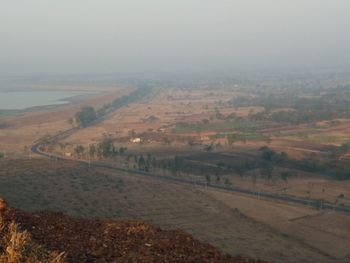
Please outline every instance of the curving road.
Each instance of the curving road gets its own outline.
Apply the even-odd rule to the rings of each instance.
[[[85,164],[93,167],[109,169],[116,171],[125,172],[131,174],[135,174],[154,178],[160,180],[185,184],[188,185],[196,185],[218,190],[224,190],[230,192],[241,193],[259,198],[261,197],[275,200],[282,201],[309,206],[319,209],[330,209],[334,211],[347,213],[350,214],[350,207],[345,207],[335,206],[330,203],[317,200],[311,200],[294,196],[280,195],[264,192],[257,192],[232,186],[225,186],[205,183],[200,181],[195,182],[188,179],[178,177],[164,176],[134,169],[129,169],[116,167],[104,163],[94,162],[90,162],[83,160],[73,160],[60,155],[55,155],[50,153],[44,152],[40,150],[40,141],[35,141],[30,150],[34,153],[50,159],[59,160],[67,160]],[[77,128],[71,128],[52,137],[55,141],[65,138],[69,136],[79,129]],[[109,117],[117,108],[113,109],[93,122],[89,126],[99,123]]]
[[[163,176],[147,172],[134,169],[130,169],[117,167],[103,163],[95,162],[89,162],[85,160],[72,160],[92,167],[109,169],[115,171],[123,172],[150,177],[160,180],[185,184],[188,185],[196,185],[218,190],[224,190],[230,192],[240,193],[245,194],[259,198],[267,198],[275,200],[282,201],[309,206],[319,209],[329,209],[338,212],[342,212],[350,214],[350,208],[346,207],[334,206],[333,204],[326,202],[322,202],[318,200],[311,200],[303,198],[291,196],[283,195],[278,195],[270,193],[264,192],[257,192],[249,190],[231,186],[225,186],[212,184],[208,184],[199,181],[195,182],[188,179],[177,177]],[[60,155],[56,155],[48,153],[41,151],[39,143],[35,143],[31,148],[31,151],[44,157],[55,160],[66,160],[73,161],[70,159]]]

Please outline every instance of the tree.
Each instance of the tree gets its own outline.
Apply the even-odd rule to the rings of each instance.
[[[119,154],[122,155],[127,151],[127,148],[125,147],[120,147],[119,150]]]
[[[40,144],[45,147],[46,146],[48,146],[52,144],[53,143],[53,139],[51,135],[45,135],[44,137],[40,139]]]
[[[228,141],[228,144],[231,145],[236,141],[238,140],[237,135],[238,134],[230,134],[226,136]]]
[[[169,145],[173,142],[167,137],[163,137],[162,139],[162,143],[166,145]]]
[[[187,144],[192,147],[193,146],[195,145],[195,139],[193,137],[189,137],[191,138],[188,138]]]
[[[68,120],[68,123],[73,126],[74,126],[74,120],[71,116]]]
[[[134,129],[133,128],[130,132],[129,130],[129,135],[133,138],[137,137],[136,136],[136,133]]]
[[[256,174],[254,174],[250,177],[252,178],[252,182],[255,188],[255,186],[257,181],[257,177]]]
[[[129,155],[126,156],[125,163],[128,169],[130,166],[130,161],[132,157],[133,156],[129,154]]]
[[[265,146],[263,147],[261,147],[260,150],[262,153],[261,158],[265,161],[272,161],[273,158],[276,154],[276,152],[275,152],[271,149]]]
[[[230,180],[227,178],[226,177],[224,182],[226,186],[230,186],[232,184]]]
[[[270,181],[272,177],[273,167],[270,163],[266,162],[264,162],[261,167],[260,170],[260,174],[268,181]]]
[[[0,159],[4,158],[4,156],[5,156],[3,152],[0,152]]]
[[[144,168],[146,163],[144,158],[143,155],[141,155],[138,160],[138,167],[139,169],[143,169]]]
[[[24,153],[26,154],[30,154],[30,151],[28,146],[26,144],[24,147]]]
[[[78,145],[74,148],[74,152],[75,152],[77,156],[80,156],[84,154],[85,149],[83,145]]]
[[[105,138],[98,146],[101,152],[101,154],[104,158],[109,157],[114,155],[115,151],[115,147],[114,147],[112,139],[108,138]]]
[[[289,179],[292,175],[293,177],[293,173],[289,171],[284,171],[286,172],[282,172],[280,175],[281,179],[286,183],[288,183],[288,177]]]
[[[153,157],[152,160],[152,165],[153,169],[155,169],[157,165],[157,162],[156,157]]]
[[[243,179],[245,171],[244,167],[242,166],[244,165],[240,165],[235,168],[236,171],[239,175],[241,179]]]
[[[210,184],[211,182],[211,176],[207,174],[206,176],[206,180],[207,184]]]
[[[84,106],[81,110],[75,114],[75,120],[78,126],[78,127],[82,128],[85,127],[97,119],[97,115],[93,107],[89,106]]]
[[[210,145],[206,145],[204,148],[204,150],[208,152],[212,152],[214,148],[213,144],[211,143]]]
[[[64,143],[58,143],[59,146],[61,150],[64,150],[66,146]]]
[[[93,144],[91,145],[89,145],[89,156],[93,158],[95,157],[97,150],[95,145]]]
[[[177,172],[181,171],[183,164],[183,158],[176,156],[175,155],[174,162],[174,168],[175,172]]]

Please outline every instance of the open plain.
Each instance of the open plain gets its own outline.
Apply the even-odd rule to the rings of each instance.
[[[133,89],[121,88],[108,88],[101,93],[84,96],[66,105],[31,110],[19,116],[3,116],[0,121],[7,124],[0,129],[0,149],[7,154],[0,162],[0,193],[12,206],[29,211],[45,210],[66,213],[73,216],[92,218],[116,218],[128,220],[142,220],[167,229],[183,229],[202,241],[207,242],[232,255],[244,254],[250,257],[285,263],[291,258],[296,262],[347,262],[349,258],[349,214],[315,207],[259,197],[261,192],[284,196],[300,197],[313,202],[320,200],[335,206],[350,207],[349,180],[338,180],[318,172],[304,169],[301,162],[306,158],[337,156],[338,159],[346,159],[347,152],[332,153],[350,139],[347,133],[350,121],[341,118],[335,122],[316,122],[312,125],[298,124],[285,125],[271,120],[256,120],[252,117],[266,112],[263,106],[236,106],[232,101],[246,95],[241,89],[226,86],[214,93],[210,88],[186,89],[181,88],[155,89],[147,96],[111,110],[99,120],[86,127],[74,127],[75,123],[69,120],[84,106],[91,106],[98,110],[131,93]],[[31,147],[47,135],[51,136],[49,144],[41,147],[41,151],[61,157],[48,159],[31,152]],[[133,170],[187,180],[193,180],[193,185],[165,181],[132,172]],[[204,185],[231,186],[256,192],[256,196],[236,193],[206,187]],[[273,168],[260,167],[268,153],[272,156]],[[94,167],[95,163],[112,165],[125,171]],[[113,155],[103,152],[106,142],[113,144]]]

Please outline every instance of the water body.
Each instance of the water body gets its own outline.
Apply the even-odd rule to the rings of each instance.
[[[42,106],[58,105],[65,104],[69,102],[69,98],[80,95],[85,94],[85,92],[67,91],[6,91],[0,91],[0,110],[21,110],[33,107]]]

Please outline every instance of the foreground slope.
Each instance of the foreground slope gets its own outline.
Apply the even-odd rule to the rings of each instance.
[[[294,221],[289,220],[318,212],[310,209],[301,213],[297,207],[286,206],[272,202],[266,207],[262,200],[250,199],[250,206],[237,195],[233,195],[229,198],[222,199],[218,193],[214,195],[207,189],[200,187],[169,183],[151,178],[94,168],[66,161],[58,162],[36,159],[24,160],[0,161],[0,196],[4,197],[12,207],[30,212],[41,211],[61,212],[73,217],[86,218],[104,218],[111,219],[143,221],[167,230],[182,229],[202,242],[210,244],[231,255],[245,255],[251,258],[275,262],[309,262],[349,262],[348,257],[333,257],[327,253],[332,250],[337,251],[347,243],[336,239],[329,240],[323,239],[325,232],[324,226],[330,222],[326,217],[320,222],[316,222],[320,218],[310,217]],[[333,226],[335,235],[346,237],[347,224],[332,217]],[[306,228],[308,231],[302,236],[309,235],[311,240],[318,239],[327,241],[320,247],[300,237],[299,232]],[[288,213],[287,219],[282,221],[274,215],[284,213],[290,209],[299,211],[298,213]],[[302,230],[298,229],[297,235],[288,229],[298,222],[303,224]],[[304,223],[309,220],[313,220],[311,227],[307,227]],[[285,222],[282,231],[275,228]],[[250,214],[249,206],[254,213]]]
[[[130,221],[102,220],[86,220],[73,218],[59,213],[31,213],[9,208],[4,201],[0,198],[0,217],[1,223],[0,262],[7,262],[136,262],[233,262],[237,263],[244,262],[261,262],[242,257],[233,257],[225,255],[212,246],[198,241],[186,233],[180,230],[170,231],[164,231],[142,222]]]

